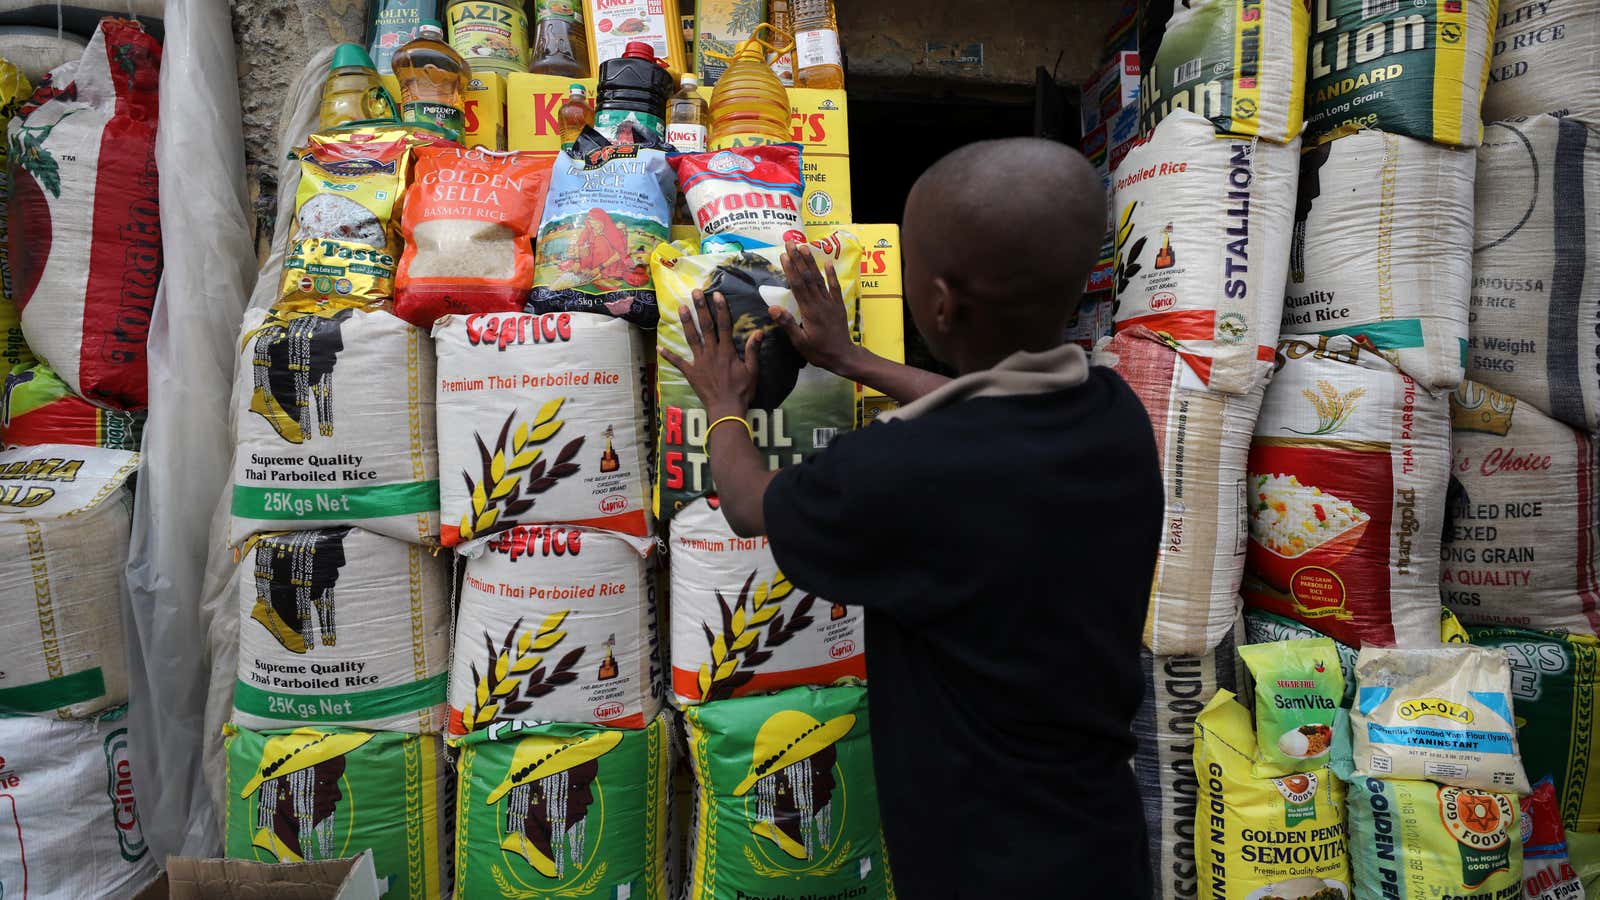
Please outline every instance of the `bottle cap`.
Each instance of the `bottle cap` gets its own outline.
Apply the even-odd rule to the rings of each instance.
[[[444,35],[444,30],[440,22],[434,19],[425,19],[421,21],[418,30],[418,37],[426,36],[440,38]]]
[[[575,93],[581,95],[587,94],[585,86],[580,83],[573,83],[569,85],[569,93]]]
[[[653,46],[648,43],[636,41],[627,43],[622,58],[635,58],[656,61]]]
[[[360,67],[368,69],[376,69],[366,49],[359,44],[345,43],[337,46],[332,59],[331,68],[336,69],[351,67]]]
[[[698,87],[699,83],[697,77],[692,73],[684,73],[680,78],[680,86],[691,87]]]

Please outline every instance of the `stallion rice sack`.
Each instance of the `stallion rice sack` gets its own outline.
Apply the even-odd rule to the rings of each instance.
[[[1520,798],[1524,864],[1523,883],[1525,900],[1583,900],[1584,890],[1578,874],[1569,861],[1567,843],[1558,806],[1559,802],[1551,778],[1547,776],[1534,783],[1532,795]]]
[[[1353,760],[1358,775],[1390,779],[1427,780],[1468,788],[1524,794],[1529,791],[1512,718],[1509,665],[1503,652],[1485,647],[1455,645],[1433,649],[1399,649],[1364,646],[1357,659],[1357,701],[1351,713]]]
[[[1281,315],[1299,162],[1298,139],[1282,146],[1250,138],[1217,135],[1211,122],[1185,110],[1168,115],[1145,143],[1130,151],[1113,173],[1116,220],[1116,330],[1142,325],[1181,343],[1202,384],[1215,391],[1246,394],[1258,383],[1259,361],[1271,359]]]
[[[649,359],[646,335],[623,321],[592,313],[497,313],[445,317],[435,324],[433,335],[438,364],[438,429],[442,516],[441,541],[446,547],[523,525],[554,522],[613,530],[646,538],[652,531],[648,513],[651,466],[647,410],[651,409]]]
[[[1481,111],[1486,122],[1547,113],[1573,116],[1588,122],[1600,117],[1600,3],[1595,0],[1502,0],[1498,10],[1488,81]]]
[[[1307,4],[1263,2],[1259,0],[1191,0],[1174,4],[1152,65],[1144,71],[1140,91],[1143,131],[1149,134],[1172,110],[1186,109],[1211,121],[1219,134],[1255,136],[1283,144],[1299,138],[1302,128],[1309,17]]]
[[[1514,398],[1467,381],[1451,395],[1453,454],[1441,577],[1444,602],[1465,622],[1592,634],[1600,630],[1600,578],[1595,570],[1600,563],[1600,503],[1594,482],[1600,471],[1600,451],[1593,437],[1554,420]]]
[[[140,464],[137,453],[62,445],[42,445],[0,451],[0,546],[11,548],[0,571],[0,708],[0,713],[83,717],[127,701],[127,666],[123,639],[121,595],[130,537],[132,497],[122,486]]]
[[[1347,785],[1349,845],[1355,876],[1353,900],[1427,900],[1444,897],[1466,900],[1523,900],[1523,821],[1516,794],[1440,785],[1424,781],[1390,780],[1362,776],[1353,778]]]
[[[439,733],[444,729],[450,619],[450,565],[421,547],[349,527],[255,535],[244,544],[238,575],[239,646],[233,722],[246,728],[264,729],[327,725],[411,733]]]
[[[1600,371],[1596,370],[1600,339],[1592,326],[1600,317],[1600,279],[1589,273],[1591,235],[1600,236],[1600,134],[1579,121],[1540,115],[1530,119],[1500,122],[1487,126],[1478,159],[1471,328],[1467,378],[1509,394],[1586,433],[1600,430]]]
[[[450,733],[459,735],[505,721],[558,721],[637,729],[645,727],[659,711],[663,688],[651,565],[631,543],[610,533],[559,526],[517,526],[490,539],[483,554],[468,560],[460,598],[450,696]]]
[[[94,402],[119,409],[142,409],[147,399],[145,344],[163,262],[155,150],[161,47],[134,21],[106,18],[100,24],[76,67],[73,82],[60,92],[42,89],[8,126],[10,198],[7,211],[10,242],[11,297],[20,313],[21,325],[33,353],[50,364],[74,392]]]
[[[1425,387],[1450,390],[1461,381],[1467,350],[1475,157],[1472,152],[1372,130],[1364,130],[1309,150],[1302,156],[1289,275],[1281,329],[1283,335],[1349,335],[1364,338]]]
[[[454,780],[441,737],[309,727],[260,733],[228,724],[224,729],[227,760],[225,856],[275,864],[344,859],[372,850],[379,884],[387,884],[386,900],[439,900],[452,896]]]
[[[1305,117],[1309,140],[1319,144],[1366,127],[1449,145],[1476,147],[1482,134],[1478,109],[1489,74],[1489,55],[1500,0],[1314,0]]]
[[[439,531],[439,475],[434,412],[434,359],[425,333],[391,314],[344,303],[319,304],[306,302],[246,311],[243,321],[233,398],[235,437],[231,541],[236,544],[253,532],[355,525],[373,532],[413,543],[433,544]]]
[[[776,566],[766,537],[739,538],[731,531],[714,496],[697,499],[682,509],[673,521],[669,540],[671,585],[672,691],[680,706],[804,685],[828,685],[847,678],[866,679],[863,613],[795,587]]]
[[[1256,742],[1248,712],[1228,690],[1219,690],[1196,718],[1194,764],[1199,784],[1194,830],[1198,844],[1199,896],[1216,900],[1291,900],[1333,900],[1348,897],[1350,881],[1344,820],[1344,787],[1327,766],[1278,778],[1256,778],[1252,773]]]
[[[1208,391],[1180,348],[1144,327],[1134,326],[1101,343],[1093,362],[1114,369],[1133,389],[1149,414],[1163,462],[1162,471],[1166,489],[1166,511],[1144,632],[1144,645],[1157,655],[1196,655],[1206,653],[1234,625],[1248,537],[1245,472],[1249,445],[1270,372],[1269,363],[1257,363],[1258,377],[1250,392],[1237,396]]]
[[[60,722],[38,717],[0,718],[0,871],[0,896],[25,900],[33,898],[117,898],[134,896],[160,875],[160,864],[149,850],[139,819],[124,706],[88,722]]]
[[[16,364],[6,375],[0,399],[0,444],[7,446],[37,445],[46,443],[104,447],[110,449],[139,450],[144,414],[109,409],[95,405],[73,394],[49,366],[41,362]]]
[[[1429,393],[1378,353],[1346,336],[1283,340],[1279,346],[1279,369],[1267,393],[1257,424],[1249,461],[1250,543],[1242,592],[1249,606],[1297,619],[1350,646],[1437,646],[1440,640],[1439,549],[1449,462],[1449,425],[1447,396]]]
[[[460,740],[455,844],[458,900],[583,897],[667,900],[667,825],[671,810],[668,780],[671,760],[669,724],[663,716],[639,730],[614,730],[574,724],[499,723]]]
[[[820,689],[797,688],[775,694],[734,699],[688,708],[683,714],[696,789],[687,900],[734,900],[739,897],[846,897],[864,900],[892,900],[894,896],[881,832],[871,750],[866,688],[844,686]]]
[[[1230,632],[1212,651],[1196,656],[1155,656],[1146,651],[1140,654],[1146,689],[1132,727],[1137,746],[1133,763],[1140,790],[1157,899],[1163,900],[1197,900],[1199,865],[1195,829],[1199,783],[1193,766],[1196,716],[1219,690],[1237,691],[1240,680],[1234,633]]]
[[[1255,775],[1270,777],[1311,770],[1327,763],[1334,736],[1334,718],[1345,690],[1335,642],[1329,638],[1314,638],[1249,645],[1239,648],[1240,657],[1249,670],[1255,689],[1255,723],[1258,737]]]

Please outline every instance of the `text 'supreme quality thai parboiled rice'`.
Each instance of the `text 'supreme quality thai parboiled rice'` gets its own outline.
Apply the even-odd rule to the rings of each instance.
[[[1474,152],[1367,129],[1309,150],[1302,157],[1290,268],[1281,329],[1283,335],[1350,335],[1363,337],[1424,386],[1449,390],[1461,381],[1466,355],[1472,260]]]
[[[1113,173],[1116,220],[1116,329],[1143,325],[1182,343],[1201,381],[1211,389],[1227,393],[1247,393],[1258,382],[1259,361],[1271,359],[1281,315],[1299,162],[1299,140],[1283,146],[1247,137],[1217,136],[1211,122],[1181,109],[1167,116],[1145,143],[1130,151]]]
[[[1522,900],[1523,850],[1522,817],[1516,794],[1464,788],[1418,781],[1355,777],[1347,783],[1349,849],[1355,876],[1353,900],[1429,900],[1446,897],[1468,900]]]
[[[1600,120],[1600,3],[1595,0],[1500,0],[1488,80],[1481,108],[1485,122],[1548,113],[1573,116],[1590,122]]]
[[[1594,634],[1600,630],[1600,577],[1596,570],[1600,562],[1600,498],[1595,481],[1600,472],[1600,448],[1593,437],[1547,417],[1531,405],[1468,381],[1452,394],[1453,460],[1441,574],[1442,599],[1464,622]]]

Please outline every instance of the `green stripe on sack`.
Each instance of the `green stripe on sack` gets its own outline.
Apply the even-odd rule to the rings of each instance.
[[[234,516],[261,520],[334,519],[341,520],[375,518],[435,511],[439,509],[439,482],[434,480],[394,484],[343,488],[268,488],[234,485],[231,511]]]
[[[0,713],[20,713],[25,714],[45,712],[92,700],[106,694],[106,688],[101,668],[96,667],[58,678],[0,689]]]
[[[1378,350],[1392,350],[1424,347],[1424,340],[1420,319],[1404,319],[1319,330],[1319,334],[1329,335],[1366,336]]]
[[[242,681],[236,681],[234,704],[239,711],[254,716],[310,722],[332,723],[387,718],[425,709],[446,702],[447,672],[426,679],[393,687],[365,691],[330,694],[279,693],[262,689]]]

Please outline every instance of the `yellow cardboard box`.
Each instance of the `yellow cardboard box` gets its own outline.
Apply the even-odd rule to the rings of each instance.
[[[506,120],[506,79],[500,73],[486,72],[481,74],[474,73],[465,96],[465,133],[462,140],[465,145],[499,151],[507,149]]]
[[[583,84],[591,99],[594,95],[596,80],[526,73],[514,73],[507,78],[506,103],[507,149],[532,151],[548,155],[553,161],[561,146],[559,116],[560,107],[572,84]]]
[[[905,358],[905,346],[903,300],[903,278],[899,228],[892,224],[851,226],[862,242],[860,314],[863,346],[880,356],[903,364]],[[862,386],[863,421],[870,421],[879,409],[894,408],[894,402],[878,392]]]

